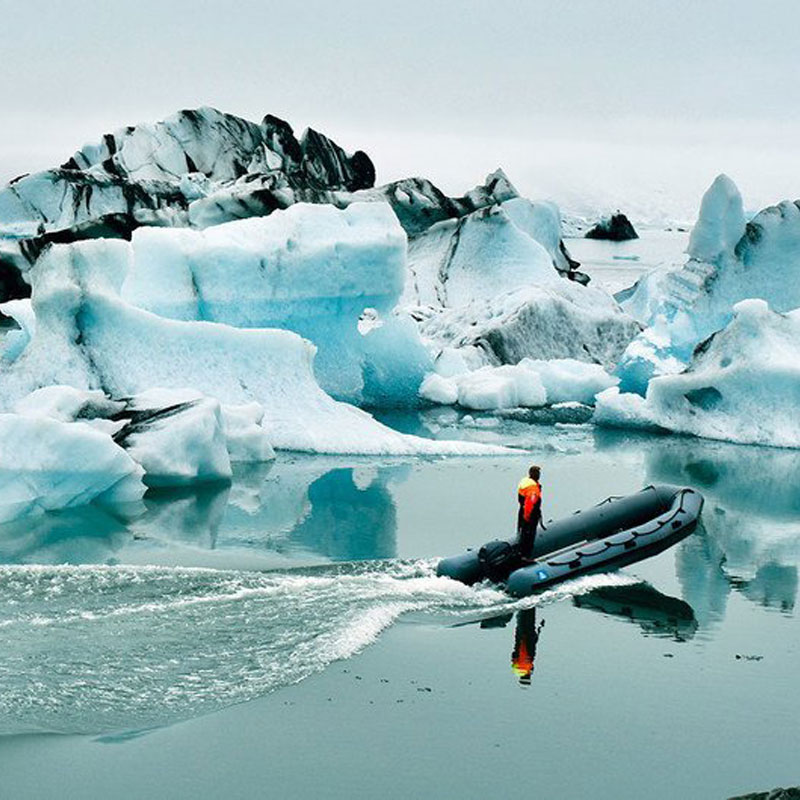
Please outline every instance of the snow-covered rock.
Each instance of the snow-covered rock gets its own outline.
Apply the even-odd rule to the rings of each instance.
[[[33,417],[17,414],[0,414],[0,522],[5,522],[24,516],[42,513],[49,510],[72,507],[93,501],[113,503],[133,502],[141,499],[145,488],[142,480],[143,470],[109,435],[82,424],[71,424],[44,417]]]
[[[33,269],[33,306],[37,322],[35,336],[16,361],[0,373],[0,408],[7,408],[37,388],[61,383],[83,390],[101,389],[108,398],[128,398],[155,387],[171,390],[191,389],[226,405],[238,406],[256,402],[265,409],[261,424],[269,441],[278,449],[334,453],[388,454],[392,455],[501,452],[468,443],[434,441],[403,435],[380,424],[365,412],[334,400],[318,386],[313,373],[314,346],[291,331],[267,329],[238,329],[220,323],[169,320],[130,305],[118,296],[130,265],[131,247],[123,241],[97,240],[51,247]]]
[[[800,447],[800,364],[796,355],[800,350],[800,311],[782,314],[771,311],[765,301],[752,299],[740,302],[735,307],[732,321],[698,348],[688,369],[679,374],[656,377],[650,381],[645,398],[630,394],[619,394],[613,389],[598,396],[595,421],[602,424],[647,427],[657,426],[668,430],[728,441],[786,447]]]
[[[585,237],[591,239],[606,240],[619,242],[637,239],[638,235],[629,219],[623,214],[618,211],[607,218],[602,219],[594,226],[586,232]]]

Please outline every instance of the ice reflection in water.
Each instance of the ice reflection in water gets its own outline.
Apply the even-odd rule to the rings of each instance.
[[[764,607],[788,613],[794,609],[797,595],[800,548],[800,451],[736,445],[686,437],[662,436],[636,436],[598,430],[596,440],[600,449],[612,452],[638,447],[644,452],[645,482],[664,482],[693,485],[705,494],[706,503],[698,535],[689,537],[677,551],[676,566],[686,599],[695,609],[702,625],[718,622],[724,617],[729,596],[734,591]]]
[[[407,466],[368,461],[354,466],[339,466],[329,459],[284,458],[273,465],[261,465],[238,470],[233,483],[149,491],[140,505],[110,509],[91,505],[0,526],[0,561],[7,563],[147,563],[265,569],[296,565],[393,557],[396,553],[396,508],[388,485],[405,477]]]
[[[463,545],[461,528],[477,516],[473,529],[496,536],[496,522],[508,507],[503,491],[527,460],[463,462],[314,458],[282,455],[274,465],[238,471],[234,484],[148,494],[140,507],[107,509],[92,506],[14,523],[0,528],[0,561],[12,564],[97,564],[87,568],[10,567],[3,573],[0,635],[0,731],[48,730],[100,732],[162,724],[263,694],[323,669],[332,659],[349,657],[400,615],[419,611],[430,622],[451,611],[507,616],[523,608],[492,589],[472,589],[432,577],[432,562],[351,563],[371,559],[393,559],[402,548],[432,542],[430,553],[448,553]],[[543,602],[569,598],[580,608],[632,622],[643,634],[683,641],[715,632],[735,595],[788,617],[796,602],[799,561],[800,454],[673,437],[634,436],[580,426],[561,429],[516,421],[479,426],[466,436],[531,447],[554,478],[547,488],[561,497],[564,513],[597,499],[598,484],[670,482],[693,484],[707,495],[702,529],[658,559],[678,576],[675,588],[649,587],[623,576],[593,576],[596,582],[565,588]],[[528,622],[516,630],[528,655],[532,645]],[[540,607],[534,628],[540,653]],[[444,416],[437,424],[455,424]]]

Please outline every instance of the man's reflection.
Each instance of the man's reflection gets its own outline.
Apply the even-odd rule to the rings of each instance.
[[[537,626],[536,619],[536,609],[521,610],[517,614],[517,621],[515,635],[515,643],[511,658],[512,670],[518,677],[520,684],[524,686],[530,685],[535,665],[536,650],[544,623],[543,619]]]

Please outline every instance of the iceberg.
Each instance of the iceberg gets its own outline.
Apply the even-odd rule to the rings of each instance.
[[[404,288],[406,236],[387,203],[355,203],[341,210],[332,206],[300,204],[268,216],[223,223],[203,230],[143,228],[133,233],[130,263],[120,292],[124,301],[170,319],[215,321],[240,328],[280,328],[294,331],[318,346],[314,372],[323,388],[338,398],[361,403],[403,393],[396,387],[382,390],[381,375],[394,379],[404,362],[410,372],[404,374],[407,395],[414,397],[429,363],[413,325],[404,326],[390,316]],[[387,329],[360,334],[357,321],[368,308],[386,321]],[[392,376],[369,359],[380,361],[386,350],[395,357]],[[364,397],[365,370],[370,372],[372,397]]]
[[[585,233],[585,238],[599,240],[606,240],[618,242],[631,240],[639,238],[632,224],[625,214],[618,211],[617,212],[601,220]]]
[[[562,245],[560,216],[557,206],[516,197],[458,218],[439,222],[408,241],[408,278],[400,305],[419,321],[421,336],[430,342],[433,350],[454,349],[461,351],[468,366],[515,364],[524,358],[542,359],[571,358],[613,366],[631,340],[640,332],[642,326],[622,311],[616,301],[602,290],[586,286],[579,279],[564,280],[574,265]]]
[[[129,403],[126,412],[131,415],[130,421],[114,437],[145,470],[145,481],[150,486],[165,486],[231,480],[232,471],[220,405],[217,400],[200,396],[193,392],[165,392],[161,390],[150,390],[139,395]]]
[[[50,385],[34,391],[14,404],[13,412],[30,417],[55,419],[64,422],[79,422],[108,433],[145,471],[145,483],[150,486],[168,486],[230,479],[232,474],[231,461],[261,462],[274,459],[274,452],[260,424],[264,410],[256,403],[240,406],[221,406],[217,401],[190,390],[151,389],[130,398],[113,400],[100,390],[82,390],[66,385]]]
[[[313,452],[382,455],[439,454],[483,454],[509,451],[467,443],[434,441],[402,434],[383,426],[364,411],[332,399],[316,382],[313,371],[314,345],[289,330],[239,328],[219,323],[166,319],[125,302],[119,295],[130,265],[131,245],[119,240],[95,240],[66,245],[54,245],[43,254],[32,271],[33,307],[37,320],[35,336],[15,362],[0,372],[0,408],[7,408],[39,388],[61,383],[82,390],[101,390],[105,396],[116,399],[129,398],[153,388],[182,391],[190,389],[229,407],[258,403],[265,411],[260,424],[273,448]]]
[[[409,241],[409,276],[401,305],[411,307],[424,306],[458,307],[477,299],[490,297],[533,284],[556,282],[570,268],[561,247],[560,217],[557,207],[549,203],[534,203],[519,196],[507,201],[480,209],[462,217],[438,222]]]
[[[53,509],[68,508],[94,501],[113,504],[139,501],[146,490],[142,480],[144,471],[109,435],[82,423],[72,424],[44,417],[33,417],[10,413],[0,413],[0,523],[31,515],[40,514]]]
[[[697,222],[690,237],[687,263],[679,270],[656,271],[642,278],[634,288],[618,295],[623,308],[653,331],[646,331],[632,342],[622,357],[617,371],[624,389],[644,394],[650,377],[676,372],[676,363],[687,365],[696,346],[731,321],[735,304],[749,298],[763,299],[774,311],[783,312],[800,307],[800,282],[792,278],[791,269],[800,259],[800,208],[797,203],[788,201],[762,211],[747,223],[740,193],[729,177],[720,174],[704,195]]]
[[[595,420],[598,424],[625,426],[652,427],[708,438],[742,443],[800,448],[800,365],[796,357],[800,346],[800,310],[782,314],[772,311],[764,300],[752,299],[738,302],[733,309],[733,320],[724,328],[697,347],[689,367],[679,374],[656,377],[650,381],[645,398],[611,388],[598,396]]]

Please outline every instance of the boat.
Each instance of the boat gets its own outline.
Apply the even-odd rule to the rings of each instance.
[[[440,560],[436,573],[469,585],[487,580],[504,585],[510,595],[520,597],[530,595],[561,581],[586,573],[614,569],[656,555],[689,535],[697,526],[703,506],[703,496],[693,488],[661,484],[648,486],[636,493],[620,497],[610,497],[594,506],[557,521],[551,521],[537,532],[532,557],[524,560],[516,545],[516,539],[491,541],[479,548]]]

